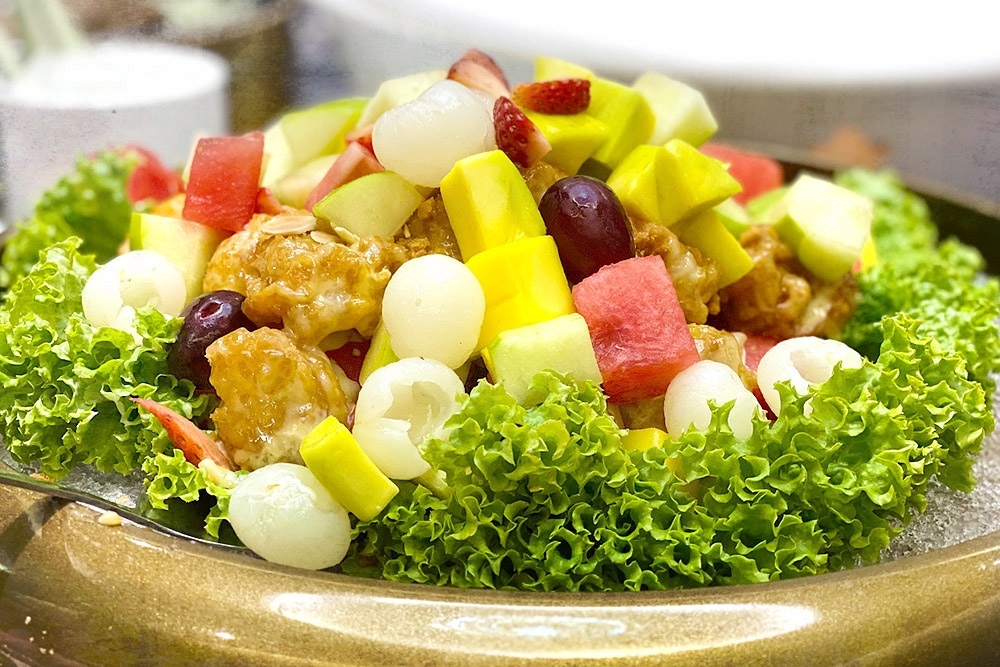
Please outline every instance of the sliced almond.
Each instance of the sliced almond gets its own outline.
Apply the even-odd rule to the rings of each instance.
[[[317,221],[316,217],[305,215],[279,215],[265,222],[260,228],[261,232],[274,235],[280,235],[301,234],[308,233],[316,229]]]
[[[360,237],[344,227],[335,227],[334,231],[347,245],[352,245],[360,240]]]
[[[318,230],[310,232],[311,238],[318,243],[325,244],[336,244],[341,243],[336,236],[323,231]]]

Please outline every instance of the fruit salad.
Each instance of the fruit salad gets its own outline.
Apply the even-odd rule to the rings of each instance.
[[[778,161],[712,141],[718,125],[700,92],[656,72],[624,84],[554,58],[537,58],[535,80],[512,85],[490,56],[473,49],[445,69],[410,74],[382,83],[370,98],[341,99],[284,114],[261,132],[199,139],[181,176],[136,146],[80,158],[76,171],[51,190],[6,244],[0,280],[0,414],[4,444],[14,459],[55,480],[79,466],[144,477],[144,502],[155,511],[199,506],[208,536],[238,542],[275,564],[430,584],[528,590],[635,590],[759,582],[816,574],[874,561],[925,502],[933,478],[960,492],[974,487],[970,464],[994,426],[992,374],[1000,368],[1000,289],[973,248],[938,237],[925,205],[889,172],[802,173],[789,180]]]

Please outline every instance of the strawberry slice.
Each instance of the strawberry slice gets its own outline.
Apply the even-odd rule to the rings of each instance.
[[[471,89],[481,91],[496,97],[509,97],[511,93],[508,82],[502,70],[492,58],[481,51],[474,49],[470,49],[457,61],[450,68],[447,78],[462,84]]]
[[[582,78],[574,78],[536,82],[520,84],[513,89],[512,98],[517,105],[528,110],[549,114],[570,115],[585,111],[590,105],[590,81]]]
[[[495,101],[493,113],[497,147],[504,152],[516,166],[526,169],[535,164],[551,150],[551,144],[545,136],[529,118],[508,97],[500,97]]]
[[[212,438],[188,419],[171,409],[155,401],[134,397],[130,399],[147,410],[161,423],[175,447],[182,451],[187,461],[196,466],[207,459],[228,470],[237,469],[227,452]]]

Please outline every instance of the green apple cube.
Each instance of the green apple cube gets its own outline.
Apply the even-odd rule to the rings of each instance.
[[[783,199],[788,190],[789,186],[783,186],[758,195],[746,203],[745,209],[753,225],[754,224],[765,224],[769,223],[771,219],[770,212],[773,206]]]
[[[663,144],[672,139],[680,139],[694,146],[699,146],[713,136],[718,129],[718,125],[702,93],[685,84],[655,72],[647,72],[637,78],[632,87],[641,94],[650,106],[656,119],[653,131],[648,141],[652,144]]]
[[[129,243],[132,250],[146,249],[157,252],[165,257],[181,271],[185,281],[187,302],[203,293],[202,284],[208,263],[220,243],[229,236],[229,232],[185,219],[135,212],[131,219]]]
[[[324,103],[307,109],[289,112],[282,117],[278,123],[291,153],[293,168],[303,165],[317,157],[341,152],[344,147],[344,138],[347,133],[355,128],[357,121],[368,102],[367,98],[348,98]]]
[[[602,380],[586,321],[577,312],[554,318],[540,323],[503,331],[483,351],[482,356],[494,382],[502,383],[507,391],[519,401],[526,397],[532,379],[539,371],[552,370],[568,375],[579,381],[591,380],[599,384]]]
[[[357,121],[359,128],[372,124],[385,112],[414,100],[434,84],[447,78],[448,70],[439,69],[420,72],[389,80],[382,83],[375,94],[366,105]]]
[[[860,258],[870,235],[873,212],[873,204],[871,200],[826,180],[802,173],[792,184],[783,198],[770,209],[769,219],[782,239],[792,247],[803,266],[822,280],[834,282],[843,277]]]
[[[423,195],[409,182],[395,172],[383,171],[362,176],[335,189],[313,207],[313,213],[318,217],[329,221],[332,228],[341,227],[360,237],[392,237],[399,231],[424,199]]]
[[[613,169],[635,147],[648,141],[653,131],[656,119],[646,99],[637,91],[631,87],[599,77],[586,68],[553,58],[541,57],[535,59],[535,81],[571,78],[584,78],[591,81],[590,104],[586,113],[605,124],[608,130],[607,138],[590,157]]]
[[[546,228],[532,194],[519,170],[501,150],[495,150],[469,156],[458,161],[440,183],[441,196],[464,261],[481,252],[520,239],[544,235]]]
[[[719,268],[718,288],[723,288],[737,281],[749,272],[754,267],[754,261],[727,228],[715,209],[709,209],[698,214],[689,219],[678,222],[672,228],[680,240],[686,245],[697,249],[716,262]]]
[[[595,153],[592,157],[612,168],[616,167],[629,152],[637,146],[648,141],[653,131],[656,119],[652,110],[641,94],[629,87],[619,83],[597,78],[591,84],[591,102],[587,113],[604,122],[609,127],[609,137]]]
[[[545,114],[525,110],[525,113],[549,141],[552,148],[544,157],[544,161],[571,175],[577,174],[585,161],[607,140],[609,133],[607,126],[602,122],[585,113],[565,115]]]
[[[642,145],[636,147],[608,177],[607,183],[616,193],[629,214],[656,223],[668,226],[713,207],[741,191],[741,186],[729,173],[721,162],[703,154],[694,147],[679,139],[672,139],[662,146]]]
[[[279,123],[276,123],[264,130],[264,153],[261,174],[261,187],[274,188],[277,183],[296,168],[290,147]],[[185,182],[189,172],[190,160],[185,168]]]
[[[282,204],[299,208],[304,208],[309,195],[324,177],[339,155],[333,154],[318,157],[298,168],[276,182],[270,189]]]
[[[738,202],[732,197],[721,202],[715,206],[714,210],[719,216],[721,221],[725,227],[734,238],[739,239],[746,230],[750,228],[753,224],[745,207]]]
[[[364,384],[369,376],[376,370],[399,360],[399,358],[392,349],[389,334],[385,327],[384,323],[380,321],[370,342],[369,348],[363,361],[359,375],[359,383]]]

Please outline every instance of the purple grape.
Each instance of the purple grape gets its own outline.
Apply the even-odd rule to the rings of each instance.
[[[237,292],[228,290],[219,290],[204,294],[191,302],[182,313],[183,321],[178,337],[168,353],[168,368],[173,375],[190,380],[201,390],[212,391],[210,380],[211,368],[206,356],[206,349],[217,339],[242,327],[251,330],[256,328],[241,309],[245,296]]]
[[[539,209],[548,232],[555,240],[568,280],[574,284],[597,272],[603,266],[634,257],[635,249],[627,214],[617,196],[606,184],[595,178],[577,175],[561,179],[549,187],[540,200]]]

